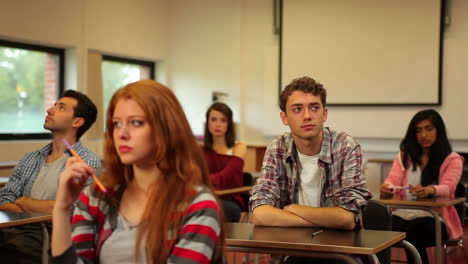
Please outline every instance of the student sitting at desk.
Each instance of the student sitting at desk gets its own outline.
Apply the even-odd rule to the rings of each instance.
[[[262,172],[263,176],[253,188],[250,200],[250,207],[253,212],[253,221],[255,225],[278,226],[315,226],[351,230],[361,227],[361,213],[371,195],[366,185],[366,180],[361,171],[362,157],[360,145],[347,133],[335,131],[323,125],[327,119],[326,96],[326,90],[321,84],[308,77],[303,77],[294,80],[283,90],[280,96],[281,119],[284,125],[288,125],[291,131],[275,139],[267,148],[263,163]],[[287,263],[301,263],[301,258],[288,257]]]
[[[225,103],[216,103],[209,107],[206,113],[206,117],[204,139],[204,154],[207,162],[211,180],[216,189],[224,189],[235,188],[243,186],[243,177],[244,157],[246,153],[246,145],[235,141],[235,131],[232,111]],[[239,222],[241,211],[247,209],[240,194],[232,194],[230,195],[224,195],[221,199],[226,220],[230,222]]]
[[[82,145],[79,139],[92,125],[95,121],[97,116],[97,109],[93,102],[85,95],[73,90],[68,90],[63,93],[62,98],[56,102],[54,106],[48,109],[44,124],[44,128],[52,132],[53,141],[40,149],[26,154],[14,169],[8,183],[0,191],[0,210],[5,211],[39,213],[52,213],[60,173],[64,169],[67,158],[71,156],[62,141],[63,137],[68,140],[87,163],[96,170],[100,167],[100,161],[92,152]],[[0,229],[0,257],[6,263],[40,263],[42,255],[42,226],[38,224],[30,224],[17,227]]]
[[[75,182],[83,182],[95,172],[91,167],[75,158],[68,159],[65,171],[60,175],[60,181],[53,213],[52,254],[54,263],[216,263],[222,256],[223,235],[219,208],[210,187],[209,175],[201,151],[196,142],[181,106],[169,88],[150,80],[145,80],[129,84],[115,93],[111,99],[107,113],[105,144],[105,161],[106,167],[102,179],[107,191],[102,190],[93,184],[85,188],[80,197],[70,225],[69,211],[75,199],[79,196],[84,186]]]
[[[392,195],[397,188],[408,187],[408,195],[412,194],[418,197],[441,196],[454,197],[456,186],[461,176],[463,165],[463,158],[452,150],[446,132],[445,125],[440,115],[433,109],[419,111],[411,120],[405,136],[400,145],[400,152],[395,159],[389,175],[381,186],[380,190],[383,195]],[[429,263],[425,247],[435,246],[435,222],[430,213],[422,210],[398,209],[393,212],[392,221],[393,230],[407,233],[406,240],[415,246],[419,252],[423,263]],[[463,233],[459,217],[454,206],[441,208],[442,224],[442,238],[459,238]],[[404,189],[398,189],[399,193],[407,191]]]

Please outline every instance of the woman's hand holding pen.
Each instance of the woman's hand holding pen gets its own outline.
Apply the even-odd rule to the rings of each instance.
[[[56,209],[65,210],[69,211],[74,202],[79,196],[81,192],[86,184],[88,178],[94,174],[94,169],[88,165],[80,159],[76,157],[71,157],[67,160],[65,169],[60,175],[54,210]]]
[[[409,184],[410,190],[408,190],[419,198],[424,198],[430,196],[434,196],[435,194],[435,188],[431,186],[426,186],[424,187],[420,185],[413,185]]]
[[[393,186],[387,183],[385,183],[381,185],[380,189],[380,193],[384,195],[393,195],[394,191],[394,188],[391,187]]]

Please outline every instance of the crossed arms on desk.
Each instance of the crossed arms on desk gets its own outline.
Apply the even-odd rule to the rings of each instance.
[[[291,204],[281,209],[280,209],[270,205],[261,205],[253,209],[253,222],[255,225],[266,226],[316,226],[348,230],[353,230],[355,226],[355,217],[354,213],[339,207],[312,207],[296,204]]]
[[[46,213],[51,214],[55,201],[53,200],[37,200],[32,198],[26,197],[21,197],[12,203],[5,203],[0,206],[0,211],[20,212],[37,213]]]

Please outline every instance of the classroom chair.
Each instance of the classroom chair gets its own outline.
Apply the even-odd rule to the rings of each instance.
[[[368,204],[363,212],[362,218],[363,224],[364,229],[375,230],[392,231],[392,213],[389,207],[383,203],[379,201],[373,200],[368,200]],[[404,240],[397,246],[407,249],[411,254],[411,256],[407,256],[407,258],[411,257],[415,259],[415,263],[421,263],[421,259],[415,247],[410,243]],[[391,250],[392,249],[388,248],[376,254],[381,264],[389,264],[392,262],[391,257]]]
[[[367,205],[364,211],[362,216],[364,229],[377,230],[392,231],[392,221],[391,219],[392,213],[389,207],[381,202],[374,200],[369,200]],[[389,248],[383,251],[378,253],[377,256],[381,264],[390,264],[391,260],[391,249]]]
[[[245,193],[241,193],[241,196],[244,202],[244,203],[247,207],[246,211],[242,211],[241,214],[241,216],[239,222],[243,223],[247,223],[250,222],[250,215],[248,207],[249,202],[250,194],[249,192],[243,192]],[[244,172],[243,175],[243,186],[252,186],[253,184],[253,176],[248,172]]]

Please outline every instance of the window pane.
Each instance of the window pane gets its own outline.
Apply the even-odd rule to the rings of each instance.
[[[105,118],[110,100],[115,91],[129,83],[145,79],[150,79],[152,78],[151,74],[153,70],[153,67],[145,65],[130,63],[121,62],[109,60],[104,59],[102,64],[103,84],[103,103],[104,109],[103,113],[104,119],[104,125],[105,123]]]
[[[0,121],[0,134],[25,134],[48,133],[43,127],[46,109],[53,105],[56,100],[59,93],[59,87],[60,57],[56,54],[40,51],[4,46],[0,45]]]

